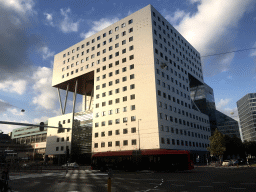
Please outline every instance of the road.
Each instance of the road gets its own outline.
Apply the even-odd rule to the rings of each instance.
[[[146,171],[138,172],[114,172],[112,180],[112,192],[150,192],[157,191],[161,192],[178,191],[188,192],[199,191],[219,191],[223,192],[232,191],[256,191],[256,168],[249,167],[235,168],[237,167],[230,168],[198,167],[191,171],[182,171],[173,173],[155,172]],[[107,191],[107,183],[108,177],[107,173],[102,173],[98,171],[84,170],[69,170],[68,174],[62,170],[55,170],[43,171],[43,173],[28,173],[10,174],[10,178],[11,180],[9,184],[14,192],[32,191],[43,192],[45,191],[50,192],[76,191],[81,192],[103,192]]]

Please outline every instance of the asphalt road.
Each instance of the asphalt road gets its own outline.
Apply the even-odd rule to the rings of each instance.
[[[155,172],[146,171],[138,172],[114,172],[112,180],[112,192],[149,192],[157,191],[161,192],[178,191],[190,191],[188,192],[197,191],[219,191],[223,192],[230,191],[247,191],[251,192],[256,191],[256,168],[250,167],[242,167],[238,168],[236,167],[226,168],[204,167],[197,167],[191,171],[182,171],[173,173]],[[49,192],[58,191],[62,192],[64,191],[103,192],[107,191],[107,183],[108,177],[107,173],[102,173],[98,171],[85,170],[79,169],[81,170],[69,170],[68,174],[62,170],[53,170],[43,171],[43,173],[11,173],[10,176],[11,181],[9,183],[13,191],[18,192],[33,191],[42,192],[46,191]]]

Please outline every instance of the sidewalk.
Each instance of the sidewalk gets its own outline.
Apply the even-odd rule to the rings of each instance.
[[[221,168],[237,168],[248,167],[248,165],[244,165],[232,166],[225,166],[213,164],[208,164],[210,165],[205,164],[202,164],[198,165],[194,165],[195,169],[197,167],[206,167]],[[252,167],[251,165],[250,167]]]

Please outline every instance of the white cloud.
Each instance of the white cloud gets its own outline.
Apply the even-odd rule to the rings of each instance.
[[[222,99],[217,103],[216,107],[219,111],[220,110],[227,105],[228,105],[231,100],[232,99]]]
[[[51,25],[53,28],[55,26],[53,22],[53,18],[52,14],[48,13],[44,13],[45,17],[46,15],[47,24]]]
[[[27,85],[27,81],[25,80],[20,79],[18,80],[13,80],[7,79],[9,80],[5,80],[0,83],[0,90],[2,90],[6,92],[15,93],[17,93],[21,95],[25,92]]]
[[[14,10],[17,13],[23,14],[32,13],[36,13],[33,9],[33,8],[35,4],[33,0],[0,0],[0,4],[3,4],[6,8]]]
[[[231,99],[221,99],[216,105],[216,109],[221,112],[228,116],[233,118],[234,119],[238,121],[239,120],[238,116],[238,112],[237,107],[233,108],[227,107],[230,103]]]
[[[44,122],[48,120],[50,118],[46,116],[41,116],[43,117],[33,119],[33,123],[38,124],[41,122]]]
[[[19,110],[19,111],[15,108],[11,108],[7,110],[12,113],[14,115],[18,116],[22,116],[25,114]]]
[[[55,105],[56,101],[57,103],[57,98],[56,89],[51,86],[52,78],[52,69],[45,67],[39,67],[34,73],[33,77],[32,78],[34,81],[33,89],[35,93],[35,95],[33,98],[33,104],[36,104],[43,108],[48,109],[54,109]]]
[[[182,19],[187,15],[189,14],[185,13],[186,12],[182,10],[178,10],[172,15],[174,16],[168,15],[167,14],[165,18],[173,25],[175,25]],[[166,12],[166,10],[163,11]]]
[[[56,52],[51,52],[47,46],[45,46],[40,49],[40,50],[42,54],[43,59],[48,59],[49,57],[53,57],[55,53]]]
[[[191,3],[200,2],[197,6],[197,12],[193,14],[189,13],[184,13],[184,11],[177,10],[174,16],[169,14],[164,14],[166,18],[172,22],[180,19],[181,20],[177,26],[173,26],[201,53],[201,56],[214,54],[223,52],[227,52],[235,49],[232,43],[234,39],[239,22],[245,13],[254,6],[255,0],[246,0],[242,1],[236,0],[211,0],[213,1],[205,0],[198,1],[196,0],[190,0]],[[217,73],[228,70],[231,62],[233,58],[232,54],[227,54],[225,55],[221,55],[211,58],[210,62],[205,63],[206,67],[204,68],[208,71],[207,75],[214,75]]]
[[[78,31],[79,23],[81,21],[73,22],[73,20],[69,17],[69,13],[71,13],[71,11],[69,7],[68,9],[64,10],[65,9],[61,9],[61,15],[65,17],[64,18],[60,23],[60,28],[62,32],[67,33],[72,32],[76,32]]]
[[[116,17],[112,19],[107,18],[103,18],[98,21],[94,21],[92,22],[93,24],[92,28],[86,33],[81,33],[80,36],[82,38],[87,38],[96,33],[116,22],[120,19]]]

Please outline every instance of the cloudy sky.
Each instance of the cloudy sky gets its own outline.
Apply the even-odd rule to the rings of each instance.
[[[234,51],[256,47],[256,19],[255,0],[182,0],[142,0],[138,1],[132,0],[128,1],[120,0],[53,0],[49,1],[29,0],[0,0],[0,121],[11,121],[33,123],[39,123],[60,114],[60,109],[57,94],[57,90],[51,87],[53,61],[54,55],[134,12],[150,4],[154,6],[201,54],[205,81],[214,91],[217,109],[229,115],[231,111],[237,116],[236,101],[248,93],[256,92],[256,49],[233,52]],[[6,134],[18,126],[0,125],[0,129]],[[68,110],[71,110],[71,96],[68,103]],[[81,110],[79,97],[77,111]],[[27,110],[22,114],[21,109]],[[218,54],[231,52],[227,54]]]

